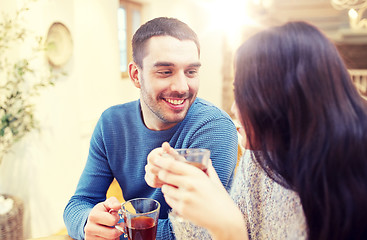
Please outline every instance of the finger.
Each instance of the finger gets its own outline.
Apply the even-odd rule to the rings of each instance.
[[[116,211],[120,209],[121,207],[121,203],[118,201],[116,197],[111,197],[107,199],[103,202],[103,204],[104,206],[108,212],[112,209],[112,210]]]
[[[160,168],[150,163],[145,166],[145,170],[146,174],[157,175],[159,172]]]
[[[169,153],[171,148],[170,144],[168,142],[164,142],[162,145],[162,148],[164,152]]]
[[[160,156],[163,152],[162,148],[157,148],[153,149],[148,155],[147,158],[147,162],[148,164],[152,162],[152,160],[156,158],[156,156]]]
[[[195,184],[196,185],[198,180],[196,177],[187,175],[181,175],[173,174],[170,172],[163,170],[161,170],[158,176],[161,181],[165,184],[167,185],[171,185],[178,188],[182,188],[187,190],[191,190],[195,188]],[[197,169],[196,167],[192,167],[196,170],[201,171],[198,173],[204,175],[207,179],[207,176],[202,171]]]
[[[153,164],[147,164],[145,167],[145,173],[146,171],[144,178],[147,184],[152,187],[155,188],[159,188],[163,182],[159,179],[157,175],[158,175],[160,168],[157,167],[152,165]]]
[[[209,159],[207,167],[207,172],[208,176],[213,177],[211,176],[215,176],[217,175],[216,171],[213,166],[212,163],[211,159]]]
[[[95,238],[93,237],[94,240],[96,238],[101,239],[115,239],[120,237],[120,236],[124,233],[119,230],[115,228],[107,227],[102,227],[104,228],[94,234]]]
[[[172,197],[168,195],[164,195],[165,200],[168,205],[173,209],[178,212],[178,208],[179,204],[177,200],[178,199],[172,198]]]
[[[120,237],[120,236],[124,233],[119,230],[120,229],[114,228],[107,228],[100,237],[101,237],[105,239],[115,239]]]
[[[103,202],[97,204],[92,210],[88,218],[94,223],[107,226],[114,226],[119,220],[120,219],[117,213],[118,209],[120,209],[120,202],[115,197],[111,197]]]
[[[202,171],[195,167],[185,162],[179,161],[175,161],[171,158],[161,158],[160,160],[155,162],[154,164],[160,168],[171,172],[175,174],[181,175],[185,175],[185,174],[189,175],[192,173],[196,173]]]
[[[195,194],[196,190],[192,191],[189,189],[178,188],[168,185],[163,185],[162,187],[162,191],[164,195],[166,201],[179,215],[184,216],[187,211],[195,200],[196,199],[197,201],[198,196],[199,195]]]
[[[180,204],[181,199],[180,197],[181,193],[179,190],[179,189],[169,185],[163,185],[162,187],[162,191],[164,195],[164,197],[168,205],[177,212],[179,212],[181,211]]]
[[[162,145],[163,152],[171,156],[176,160],[186,161],[184,160],[186,159],[178,154],[178,153],[174,148],[170,147],[169,143],[165,142]]]
[[[155,188],[159,188],[161,187],[163,183],[158,177],[158,176],[150,174],[145,174],[144,178],[147,184],[151,187]]]
[[[148,169],[145,170],[151,171],[156,174],[158,173],[156,171],[160,169],[159,166],[158,166],[155,164],[163,159],[163,158],[167,159],[174,160],[174,157],[171,153],[167,153],[172,151],[171,150],[167,150],[169,152],[167,152],[164,151],[163,148],[156,148],[149,153],[147,159],[147,163]],[[174,151],[173,149],[173,153],[174,153],[178,154]],[[168,149],[170,149],[169,145],[168,144]]]
[[[106,238],[95,235],[90,235],[86,233],[85,236],[85,240],[92,240],[90,239],[95,240],[103,240],[101,239],[105,240]]]
[[[104,226],[113,226],[119,221],[119,217],[115,216],[112,214],[108,212],[100,211],[92,211],[94,212],[89,215],[89,220],[94,223]]]
[[[223,185],[214,167],[213,167],[211,159],[209,159],[207,171],[207,173],[210,179],[216,184],[220,186],[224,186]]]
[[[86,239],[115,239],[122,235],[122,232],[113,227],[103,225],[94,223],[88,221],[84,229],[85,233]]]
[[[144,177],[145,180],[147,184],[151,186],[152,185],[154,185],[155,181],[155,176],[151,175],[153,174],[147,173],[146,173]]]
[[[125,233],[125,230],[124,232],[125,227],[126,227],[124,222],[121,222],[117,224],[116,223],[115,228],[119,230],[120,232]]]
[[[172,199],[176,200],[180,199],[180,192],[178,188],[170,185],[164,184],[161,189],[163,194],[168,197],[172,198]]]

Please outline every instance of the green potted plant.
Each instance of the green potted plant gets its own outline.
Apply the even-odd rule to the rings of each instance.
[[[38,122],[34,114],[35,109],[34,98],[39,95],[42,89],[54,85],[57,75],[51,66],[49,66],[45,60],[45,54],[46,48],[43,38],[38,36],[28,28],[26,27],[24,17],[29,8],[25,6],[17,10],[15,14],[11,16],[2,12],[0,15],[0,167],[5,156],[9,153],[16,142],[20,140],[31,131],[38,128]],[[22,223],[23,207],[22,201],[16,197],[0,192],[0,235],[0,239],[23,239]]]
[[[25,27],[22,17],[29,10],[26,6],[19,10],[11,17],[3,13],[0,22],[0,121],[0,165],[5,155],[9,152],[14,144],[32,130],[37,128],[37,121],[34,115],[35,106],[33,101],[35,96],[39,95],[42,88],[54,85],[55,80],[57,77],[52,67],[39,64],[46,50],[42,37],[36,35],[30,30]],[[28,52],[22,56],[20,50],[26,43]]]

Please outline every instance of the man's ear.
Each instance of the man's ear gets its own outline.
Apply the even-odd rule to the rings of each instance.
[[[139,77],[139,69],[136,63],[134,62],[130,62],[128,66],[128,73],[131,80],[137,88],[139,88],[141,87]]]

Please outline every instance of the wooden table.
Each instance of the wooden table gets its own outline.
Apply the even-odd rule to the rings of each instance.
[[[28,240],[73,240],[70,236],[66,235],[52,235],[52,236],[37,238],[33,238]]]

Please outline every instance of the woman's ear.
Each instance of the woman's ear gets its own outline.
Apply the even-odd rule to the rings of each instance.
[[[141,87],[139,77],[139,68],[135,62],[130,62],[128,66],[128,70],[129,76],[131,80],[137,88],[139,88]]]

